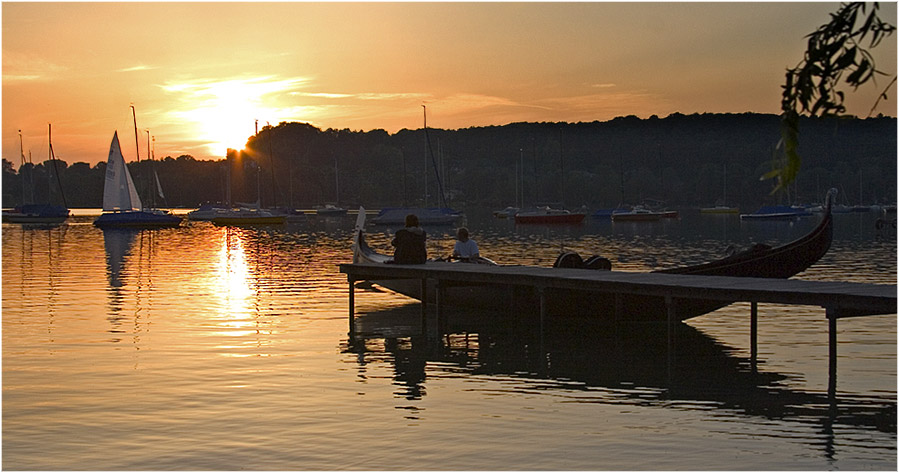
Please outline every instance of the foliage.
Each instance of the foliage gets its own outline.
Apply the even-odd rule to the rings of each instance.
[[[877,16],[879,4],[856,3],[842,4],[836,13],[831,14],[831,21],[807,36],[808,42],[804,58],[796,68],[787,70],[782,99],[782,115],[781,138],[777,151],[782,151],[786,162],[783,166],[764,175],[763,179],[777,178],[779,182],[773,192],[781,190],[795,181],[801,165],[798,149],[799,139],[799,116],[805,112],[813,116],[840,116],[845,113],[844,93],[836,89],[842,80],[854,89],[884,73],[876,69],[873,55],[861,45],[867,37],[870,48],[875,48],[884,38],[895,32],[895,27],[883,21]],[[895,76],[879,97],[886,98],[886,92],[896,80]]]
[[[509,206],[523,194],[526,207],[541,202],[558,202],[570,207],[607,208],[641,203],[644,199],[664,200],[668,206],[708,206],[723,198],[726,177],[726,203],[751,211],[761,204],[778,204],[785,194],[769,195],[769,184],[759,180],[780,130],[781,117],[771,114],[674,114],[642,120],[635,117],[580,123],[523,123],[452,130],[430,128],[430,137],[446,188],[449,205],[463,210],[468,206]],[[284,123],[260,129],[242,151],[230,150],[225,160],[199,160],[187,155],[127,165],[142,197],[149,205],[157,171],[165,196],[158,206],[194,208],[205,201],[227,201],[229,188],[232,202],[256,202],[261,190],[263,205],[308,208],[335,200],[345,208],[424,205],[424,188],[429,190],[428,206],[437,204],[437,191],[423,130],[402,130],[392,135],[384,131],[322,130],[308,124]],[[853,119],[801,117],[804,138],[799,150],[806,157],[802,175],[790,189],[797,201],[820,201],[826,188],[841,187],[841,198],[867,202],[894,202],[896,191],[896,119],[888,117]],[[22,201],[63,203],[48,163],[27,164],[17,172],[8,160],[3,167],[3,207],[13,207]],[[106,164],[59,163],[58,168],[69,207],[97,208],[101,206]]]

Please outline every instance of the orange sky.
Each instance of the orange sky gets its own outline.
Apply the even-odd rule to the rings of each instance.
[[[47,126],[53,124],[53,151],[67,163],[105,161],[113,131],[119,130],[127,161],[135,159],[131,103],[136,107],[142,159],[146,158],[147,128],[154,137],[156,157],[190,154],[198,159],[221,159],[227,147],[242,148],[258,124],[301,121],[323,128],[395,131],[422,127],[422,104],[428,104],[428,126],[449,129],[527,121],[602,121],[625,115],[664,117],[673,112],[777,112],[785,70],[798,64],[805,46],[803,37],[827,21],[839,4],[835,3],[212,3],[2,3],[2,157],[19,166],[19,129],[25,149],[37,162],[48,158]],[[865,117],[876,99],[877,86],[846,93],[849,112]],[[896,74],[896,36],[876,48],[879,69]],[[896,116],[895,87],[876,111]],[[896,3],[881,3],[881,16],[896,25]],[[880,89],[890,81],[888,76],[877,81]]]

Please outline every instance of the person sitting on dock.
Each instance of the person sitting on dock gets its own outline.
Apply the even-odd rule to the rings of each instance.
[[[460,227],[457,232],[457,240],[455,243],[452,257],[458,259],[465,261],[475,261],[480,257],[478,246],[475,241],[469,238],[469,230],[465,227]]]
[[[398,264],[424,264],[427,259],[427,252],[425,243],[427,238],[426,232],[420,227],[418,217],[414,214],[408,214],[405,218],[405,227],[397,231],[391,243],[395,248],[394,254],[393,263]]]

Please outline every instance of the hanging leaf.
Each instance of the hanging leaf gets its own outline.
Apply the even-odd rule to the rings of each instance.
[[[782,160],[773,160],[784,164],[765,174],[760,179],[778,179],[773,193],[783,190],[796,179],[802,163],[798,153],[799,137],[799,114],[806,113],[815,116],[840,116],[845,113],[844,93],[837,88],[846,72],[845,83],[856,89],[882,72],[877,69],[872,55],[859,44],[870,34],[869,48],[876,47],[883,39],[895,32],[895,26],[881,20],[878,16],[879,4],[855,3],[841,4],[838,11],[830,15],[831,21],[807,36],[807,49],[803,59],[796,68],[788,69],[781,99],[782,116],[781,139],[776,149],[783,156]],[[886,90],[896,82],[895,77],[877,99],[886,98]],[[863,25],[855,28],[860,14],[865,15]],[[870,6],[870,13],[865,14]]]

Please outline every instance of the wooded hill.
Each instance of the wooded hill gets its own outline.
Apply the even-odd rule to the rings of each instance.
[[[774,183],[759,178],[773,167],[774,151],[780,135],[780,117],[767,114],[673,114],[664,118],[621,117],[605,122],[575,123],[523,123],[452,130],[402,130],[392,135],[384,131],[322,130],[305,123],[287,122],[264,128],[249,138],[244,151],[230,151],[225,159],[203,161],[187,156],[128,164],[143,199],[148,202],[153,166],[158,174],[167,200],[157,199],[157,206],[194,207],[205,201],[223,201],[229,179],[232,202],[255,202],[261,188],[263,205],[308,208],[328,202],[373,208],[403,205],[423,205],[426,188],[428,206],[442,205],[441,188],[449,206],[460,209],[470,205],[504,206],[516,204],[516,195],[523,196],[525,206],[548,201],[570,207],[606,208],[640,203],[645,200],[661,201],[670,207],[707,207],[723,200],[726,180],[727,204],[749,211],[765,203],[819,203],[830,186],[841,190],[840,203],[895,203],[897,190],[897,121],[891,117],[832,119],[804,118],[800,126],[800,154],[804,160],[798,181],[787,194],[770,195]],[[105,165],[56,163],[69,207],[101,207]],[[48,186],[49,161],[17,170],[3,158],[3,207],[11,207],[22,202],[22,182],[33,182],[34,202],[46,202],[48,189],[52,189],[51,202],[62,203],[56,186]]]

